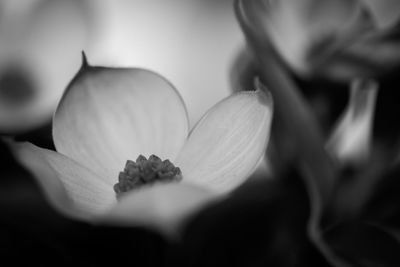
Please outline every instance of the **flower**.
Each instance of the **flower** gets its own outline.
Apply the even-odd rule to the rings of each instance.
[[[249,176],[264,153],[268,140],[271,117],[272,99],[261,91],[243,92],[235,94],[221,101],[208,111],[188,135],[188,119],[185,106],[179,94],[168,81],[154,72],[137,68],[115,68],[93,67],[84,64],[64,93],[53,118],[53,137],[57,152],[40,148],[28,143],[18,144],[14,147],[15,155],[28,169],[32,171],[51,202],[59,210],[69,216],[91,222],[109,222],[124,225],[143,225],[158,228],[168,232],[181,222],[186,216],[203,205],[237,187]],[[140,155],[147,157],[154,154],[164,160],[168,159],[181,170],[183,179],[180,183],[156,183],[152,186],[145,186],[129,192],[117,199],[112,186],[118,181],[118,174],[128,159],[135,159]]]
[[[378,3],[377,1],[349,0],[256,0],[254,1],[243,1],[243,6],[249,10],[249,19],[260,21],[262,25],[260,29],[288,65],[298,74],[305,77],[318,76],[347,81],[355,77],[370,78],[389,72],[400,65],[400,44],[398,36],[399,27],[394,19],[393,11],[390,15],[391,19],[383,21],[382,13],[386,10],[383,6],[396,3]],[[398,22],[399,16],[398,11],[396,19]],[[396,10],[396,6],[391,8]]]
[[[88,7],[86,1],[45,1],[41,0],[29,1],[21,1],[5,0],[0,2],[0,133],[18,133],[28,131],[40,126],[51,120],[51,116],[55,109],[64,89],[70,78],[79,66],[80,60],[78,53],[88,44],[92,30],[91,11]]]

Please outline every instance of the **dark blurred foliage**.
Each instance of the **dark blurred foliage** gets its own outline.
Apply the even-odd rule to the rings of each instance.
[[[373,128],[373,148],[369,161],[359,166],[341,166],[338,172],[336,194],[332,204],[343,213],[338,216],[327,211],[322,229],[322,234],[331,251],[332,251],[351,266],[400,266],[400,166],[398,165],[400,130],[399,118],[400,108],[398,104],[400,83],[399,75],[400,69],[396,69],[377,80],[379,84],[379,90]],[[346,107],[349,97],[349,84],[323,79],[304,79],[290,72],[290,77],[294,80],[297,87],[311,109],[325,138],[328,138],[336,122]],[[287,170],[294,166],[293,150],[295,146],[284,131],[280,127],[280,122],[275,120],[272,127],[271,139],[267,153],[270,157],[273,168],[277,175],[276,179],[287,179]],[[242,90],[254,90],[254,77],[258,76],[257,66],[247,52],[241,52],[234,63],[231,72],[232,87],[235,91]],[[273,266],[303,266],[301,265],[286,265],[278,263]],[[315,266],[310,260],[309,265]]]
[[[399,192],[400,188],[400,165],[385,168],[377,174],[372,173],[372,176],[377,175],[373,184],[369,185],[373,189],[369,189],[360,182],[350,190],[354,197],[363,196],[367,199],[353,215],[345,218],[335,218],[328,227],[325,228],[324,236],[331,249],[353,266],[400,266],[400,196]],[[347,198],[339,193],[338,198],[342,197],[342,206],[346,205],[351,206],[349,202],[353,198]],[[356,175],[358,171],[354,169],[348,178],[352,179],[351,175]],[[363,190],[371,190],[365,196]],[[346,183],[342,183],[342,187],[347,187]],[[369,178],[365,176],[366,184]],[[369,165],[363,168],[368,169]],[[368,171],[363,174],[368,175]],[[361,180],[364,175],[360,175]],[[343,176],[338,178],[343,180]]]
[[[400,238],[400,178],[400,166],[396,166],[394,169],[389,171],[380,179],[375,188],[374,194],[372,195],[367,204],[364,208],[362,214],[362,218],[365,220],[388,227],[390,229],[397,232],[397,236]]]
[[[305,79],[298,76],[291,72],[291,76],[296,82],[301,93],[306,98],[308,105],[313,109],[313,114],[317,119],[322,132],[328,137],[335,123],[346,107],[349,97],[349,84],[342,82],[318,78],[310,79]],[[383,143],[388,148],[399,149],[396,147],[400,139],[400,123],[398,123],[398,114],[400,114],[400,105],[398,104],[400,83],[399,75],[400,73],[400,67],[376,79],[379,84],[378,100],[376,106],[373,133],[375,142]],[[230,74],[231,83],[233,91],[246,90],[254,90],[254,77],[258,77],[257,66],[254,60],[248,52],[242,50],[233,62]]]
[[[325,237],[331,248],[336,253],[343,259],[352,266],[376,266],[395,267],[400,265],[400,259],[398,255],[400,248],[399,242],[389,233],[378,226],[362,221],[352,221],[348,222],[344,222],[334,227],[325,233]]]
[[[378,98],[376,107],[373,132],[375,142],[379,142],[389,148],[398,149],[398,143],[400,139],[400,125],[398,117],[400,113],[400,106],[397,101],[400,96],[399,87],[400,89],[400,78],[399,80],[400,69],[396,69],[390,73],[377,79],[379,86]],[[333,125],[343,111],[349,97],[349,84],[337,83],[332,81],[320,80],[305,80],[297,77],[296,80],[303,94],[312,108],[324,132],[328,135]]]
[[[303,184],[296,173],[291,172],[281,179],[262,179],[250,182],[234,192],[231,198],[206,210],[195,217],[185,232],[184,241],[180,248],[186,256],[181,261],[181,266],[328,266],[323,257],[308,239],[306,227],[309,215],[309,206],[307,194]]]

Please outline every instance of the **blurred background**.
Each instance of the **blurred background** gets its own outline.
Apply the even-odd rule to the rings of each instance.
[[[79,68],[81,61],[81,51],[85,50],[90,64],[120,67],[139,67],[151,69],[163,75],[173,83],[182,95],[188,107],[191,123],[195,123],[203,113],[217,101],[228,95],[228,67],[242,42],[242,37],[233,14],[232,1],[190,0],[171,0],[167,1],[155,0],[121,0],[117,1],[107,0],[96,1],[92,0],[44,0],[22,1],[2,0],[0,6],[0,130],[4,132],[19,132],[39,126],[49,119],[63,90]]]
[[[30,141],[39,146],[52,149],[51,124],[52,115],[63,92],[80,67],[82,50],[86,53],[89,64],[116,67],[137,67],[151,69],[168,79],[182,95],[188,109],[191,127],[214,104],[236,90],[253,89],[253,79],[258,70],[243,49],[244,39],[233,12],[233,0],[0,0],[0,135],[0,210],[0,266],[99,266],[131,263],[140,266],[331,266],[310,240],[307,231],[307,225],[310,214],[310,202],[302,174],[295,166],[292,139],[274,123],[269,152],[274,156],[274,167],[279,179],[255,179],[235,191],[230,198],[197,214],[189,223],[180,242],[170,242],[157,234],[140,228],[127,229],[90,225],[65,218],[53,210],[44,198],[32,176],[14,160],[4,140],[14,138],[18,141]],[[356,168],[341,168],[338,174],[339,185],[336,192],[341,206],[347,206],[346,201],[357,198],[364,189],[370,194],[364,208],[348,221],[337,222],[323,233],[332,248],[355,266],[399,266],[400,187],[398,160],[400,126],[398,122],[399,66],[387,65],[392,71],[376,78],[380,86],[373,128],[373,141],[378,144],[371,154],[370,161]],[[349,83],[319,76],[302,77],[288,64],[284,67],[306,101],[324,136],[328,138],[349,102]],[[361,0],[373,10],[374,19],[382,28],[397,21],[391,32],[379,35],[378,42],[371,42],[374,50],[380,42],[398,45],[400,8],[397,0]],[[354,62],[364,67],[368,66],[371,53],[367,53]],[[397,59],[397,49],[392,49],[386,59]],[[375,162],[383,162],[380,172],[374,171]],[[381,225],[395,230],[398,236],[395,242],[391,231]],[[255,176],[265,178],[265,172],[259,172]],[[373,182],[363,186],[370,175]]]

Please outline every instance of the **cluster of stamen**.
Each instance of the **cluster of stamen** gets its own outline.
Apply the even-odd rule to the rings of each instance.
[[[181,180],[182,178],[181,170],[173,165],[168,159],[163,161],[158,157],[152,154],[148,159],[142,155],[140,155],[135,162],[131,160],[127,161],[123,172],[120,172],[118,182],[113,186],[118,198],[125,193],[135,189],[137,189],[145,185],[149,185],[153,184],[157,182],[176,182]]]

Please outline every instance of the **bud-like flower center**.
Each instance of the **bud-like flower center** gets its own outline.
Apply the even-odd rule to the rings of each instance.
[[[137,189],[145,185],[150,185],[156,182],[176,182],[181,180],[182,178],[181,170],[173,165],[169,160],[162,161],[158,156],[152,155],[147,159],[141,154],[136,160],[136,162],[129,160],[127,161],[123,172],[120,172],[118,182],[114,186],[114,190],[116,193],[118,198],[123,195],[123,194],[132,190]]]

